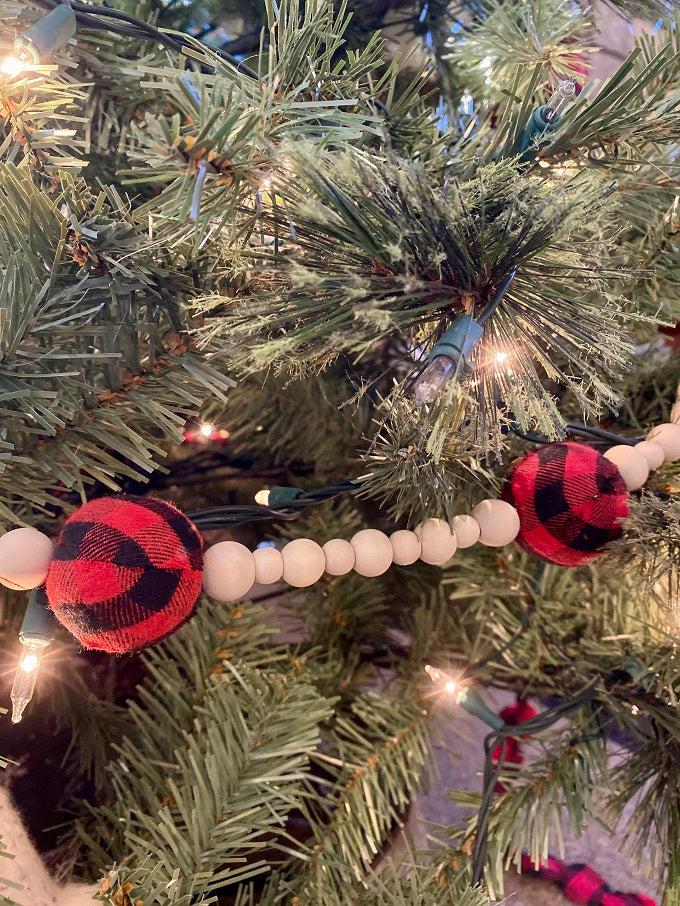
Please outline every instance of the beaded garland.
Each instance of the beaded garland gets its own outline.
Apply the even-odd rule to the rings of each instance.
[[[32,528],[18,528],[0,536],[0,585],[28,591],[45,583],[49,605],[56,618],[86,647],[119,654],[157,643],[192,615],[202,588],[213,599],[226,603],[244,598],[255,584],[271,584],[282,581],[295,588],[309,587],[327,573],[336,577],[353,571],[365,577],[381,576],[392,564],[407,566],[419,560],[435,566],[445,564],[457,551],[477,543],[496,548],[516,540],[521,546],[545,560],[567,566],[581,565],[599,554],[607,542],[621,535],[621,521],[627,514],[627,492],[641,488],[651,471],[666,461],[680,460],[680,424],[666,423],[651,429],[645,440],[633,445],[614,445],[603,455],[582,444],[555,442],[526,454],[511,470],[502,499],[485,499],[468,515],[458,515],[450,522],[428,517],[412,531],[398,530],[389,535],[374,529],[362,529],[349,539],[331,539],[321,546],[311,539],[295,539],[279,549],[264,546],[253,552],[237,541],[218,542],[203,553],[200,533],[188,518],[166,501],[122,496],[96,500],[84,505],[67,520],[55,547],[46,535]],[[680,421],[680,395],[671,415]]]

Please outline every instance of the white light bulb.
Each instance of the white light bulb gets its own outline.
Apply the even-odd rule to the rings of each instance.
[[[39,666],[40,660],[36,654],[29,652],[22,657],[19,665],[19,669],[29,673],[34,671]]]
[[[496,364],[501,364],[507,361],[509,357],[509,353],[505,351],[497,351],[494,356]]]
[[[450,694],[454,694],[457,690],[457,684],[452,680],[448,680],[445,684],[444,688],[446,692]]]
[[[21,719],[25,709],[32,699],[42,658],[47,646],[46,642],[28,639],[22,642],[22,651],[10,694],[13,708],[11,719],[13,723],[18,723]]]
[[[26,63],[14,55],[10,54],[0,61],[0,71],[6,75],[15,76],[21,73],[26,67]]]
[[[212,423],[206,422],[200,425],[199,429],[199,433],[203,438],[209,439],[212,435],[214,431],[214,427]]]
[[[269,497],[270,493],[269,489],[260,489],[255,495],[255,502],[263,506],[267,506],[269,502]]]

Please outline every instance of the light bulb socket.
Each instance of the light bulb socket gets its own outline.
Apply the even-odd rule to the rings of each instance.
[[[74,11],[68,3],[61,3],[25,30],[23,35],[17,38],[15,42],[15,49],[24,53],[28,52],[33,58],[33,62],[37,64],[43,62],[66,45],[76,32],[76,19]]]
[[[428,355],[427,359],[428,363],[438,356],[445,356],[456,362],[463,360],[465,364],[484,334],[484,327],[468,315],[460,315],[433,346]]]
[[[556,128],[560,121],[561,117],[559,113],[555,113],[551,119],[546,117],[551,109],[546,105],[542,105],[534,110],[530,119],[522,135],[520,143],[520,151],[524,153],[531,149],[535,138],[543,135],[552,133]],[[549,143],[549,138],[544,141],[539,143],[539,147],[543,147]]]
[[[466,688],[460,694],[458,699],[459,705],[472,715],[483,721],[486,725],[499,732],[505,725],[503,719],[489,708],[479,694],[470,688]]]
[[[31,592],[20,630],[19,637],[22,644],[33,643],[39,645],[48,645],[53,640],[55,632],[55,620],[47,604],[47,598],[44,585],[31,591]]]
[[[269,491],[268,506],[275,508],[297,499],[305,493],[302,489],[293,487],[274,486]]]

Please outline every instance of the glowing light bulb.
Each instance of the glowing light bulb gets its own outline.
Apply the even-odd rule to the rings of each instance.
[[[509,357],[509,353],[505,351],[499,351],[495,353],[494,359],[497,364],[502,364],[506,362]]]
[[[447,693],[452,694],[456,693],[458,688],[457,684],[452,680],[448,680],[445,684],[444,688]]]
[[[260,489],[255,495],[255,501],[260,505],[264,506],[268,506],[269,502],[270,490],[268,489]]]
[[[204,438],[209,439],[212,437],[214,430],[214,425],[209,422],[205,422],[200,425],[199,430],[199,434]]]
[[[17,56],[11,54],[0,60],[0,70],[4,75],[16,76],[25,70],[26,66],[26,62],[22,60]]]
[[[14,679],[10,696],[12,703],[12,722],[16,724],[20,721],[27,706],[32,699],[43,655],[49,643],[42,640],[28,638],[22,641],[22,651]]]

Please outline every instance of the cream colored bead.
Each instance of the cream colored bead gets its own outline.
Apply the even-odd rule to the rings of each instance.
[[[610,448],[602,455],[616,466],[628,490],[639,490],[645,483],[649,476],[649,465],[645,456],[630,445],[621,444]]]
[[[266,585],[278,582],[283,577],[283,560],[281,552],[275,548],[267,546],[267,547],[258,548],[252,553],[255,561],[255,582]]]
[[[321,547],[314,541],[310,539],[296,539],[285,545],[281,551],[284,565],[283,578],[289,585],[300,588],[310,586],[319,580],[325,569],[326,565],[325,555]]]
[[[393,551],[388,536],[383,532],[373,529],[363,529],[356,533],[351,539],[350,543],[355,553],[355,561],[354,570],[360,575],[367,577],[376,577],[387,571],[393,561]]]
[[[421,544],[417,535],[413,531],[399,530],[392,533],[389,538],[393,553],[393,562],[398,565],[404,566],[413,564],[421,555]]]
[[[45,580],[53,554],[53,544],[48,536],[32,527],[24,527],[11,530],[0,536],[0,583],[9,589],[24,590],[36,588]]]
[[[447,521],[436,518],[428,518],[418,525],[415,530],[421,544],[421,552],[420,559],[431,565],[441,565],[447,562],[454,554],[458,546],[456,535]]]
[[[680,424],[680,400],[677,400],[674,404],[671,410],[670,417],[670,422],[674,424]]]
[[[325,571],[334,576],[340,576],[348,573],[353,569],[355,562],[355,553],[351,543],[343,539],[331,539],[322,546],[326,561]]]
[[[203,569],[203,586],[207,595],[220,602],[227,602],[239,600],[249,592],[255,581],[256,568],[254,555],[242,544],[231,541],[224,541],[209,547],[204,556]]]
[[[480,529],[479,525],[473,517],[469,515],[459,515],[453,518],[453,527],[458,543],[458,548],[463,549],[470,547],[478,541],[480,536]]]
[[[675,425],[671,423],[664,423],[655,427],[647,434],[646,439],[658,444],[664,451],[664,456],[666,461],[673,461],[680,458],[680,425]]]
[[[664,451],[660,445],[651,441],[642,441],[634,445],[634,449],[641,453],[647,460],[650,470],[654,470],[660,467],[664,461]]]
[[[480,542],[486,546],[495,547],[500,547],[513,541],[519,532],[520,526],[519,516],[516,509],[510,503],[497,499],[488,499],[479,503],[473,510],[471,515],[480,526]]]

